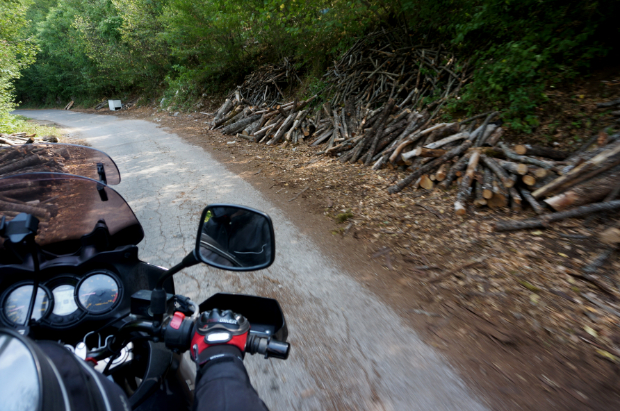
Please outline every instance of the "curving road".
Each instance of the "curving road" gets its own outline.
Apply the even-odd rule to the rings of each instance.
[[[193,248],[199,215],[206,203],[224,202],[244,204],[270,213],[276,229],[277,251],[276,262],[269,269],[253,273],[233,274],[201,266],[189,269],[176,276],[177,291],[199,302],[218,291],[239,292],[269,296],[279,300],[287,317],[292,351],[288,361],[265,360],[258,356],[247,358],[246,362],[253,384],[271,410],[482,410],[487,409],[465,386],[446,361],[429,347],[392,311],[330,261],[308,237],[301,235],[293,222],[249,184],[217,162],[205,151],[146,121],[54,110],[16,111],[30,118],[53,121],[64,126],[94,147],[106,152],[117,162],[123,181],[116,187],[129,203],[144,227],[145,239],[140,245],[140,258],[154,264],[169,267],[177,263]]]

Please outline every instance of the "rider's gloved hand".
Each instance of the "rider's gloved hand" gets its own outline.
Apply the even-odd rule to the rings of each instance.
[[[219,309],[215,309],[201,313],[200,317],[196,320],[190,348],[190,354],[199,369],[208,364],[224,361],[234,360],[235,357],[242,360],[246,345],[248,335],[250,328],[250,324],[246,318],[229,310],[220,311]]]

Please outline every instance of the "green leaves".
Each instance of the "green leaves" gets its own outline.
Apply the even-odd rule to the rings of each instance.
[[[19,78],[22,70],[34,62],[34,57],[37,49],[36,45],[31,39],[24,35],[24,29],[29,22],[25,19],[28,2],[15,0],[0,0],[0,132],[11,131],[15,121],[9,113],[15,106],[13,94],[13,81]]]
[[[620,14],[620,2],[612,0],[360,0],[94,0],[0,0],[0,90],[8,101],[12,82],[16,80],[18,99],[38,104],[51,103],[74,96],[110,96],[128,90],[148,90],[153,93],[165,91],[165,100],[174,105],[182,105],[184,100],[197,98],[204,90],[223,90],[242,82],[243,76],[262,64],[281,61],[283,57],[293,58],[298,69],[319,78],[333,59],[351,45],[355,38],[378,28],[407,27],[413,44],[432,43],[448,47],[475,68],[475,76],[461,91],[461,99],[446,104],[451,110],[472,112],[489,108],[501,108],[506,121],[518,130],[528,131],[538,125],[534,109],[545,101],[544,92],[549,85],[574,78],[596,59],[611,51],[620,32],[614,17]],[[40,50],[36,63],[32,64],[37,46]]]

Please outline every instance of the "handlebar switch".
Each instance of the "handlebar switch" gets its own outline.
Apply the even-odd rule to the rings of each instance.
[[[175,313],[165,330],[164,337],[164,342],[168,348],[177,350],[182,352],[187,350],[190,346],[193,333],[194,322],[190,319],[185,319],[185,315],[180,312],[175,312]]]

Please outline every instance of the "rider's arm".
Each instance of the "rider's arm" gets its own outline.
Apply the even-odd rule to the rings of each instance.
[[[241,359],[241,351],[237,348],[229,345],[206,348],[205,354],[212,356],[220,354],[226,355],[218,359],[214,359],[202,366],[198,373],[194,401],[194,410],[199,411],[207,410],[226,411],[239,411],[243,410],[254,411],[267,411],[268,409],[252,386],[249,377]]]
[[[243,363],[243,357],[250,326],[248,321],[243,316],[235,314],[230,311],[222,311],[215,309],[208,312],[201,313],[194,326],[194,332],[191,343],[190,353],[197,365],[197,380],[195,392],[194,410],[199,411],[211,410],[216,411],[264,411],[268,410],[250,383],[249,377]]]

